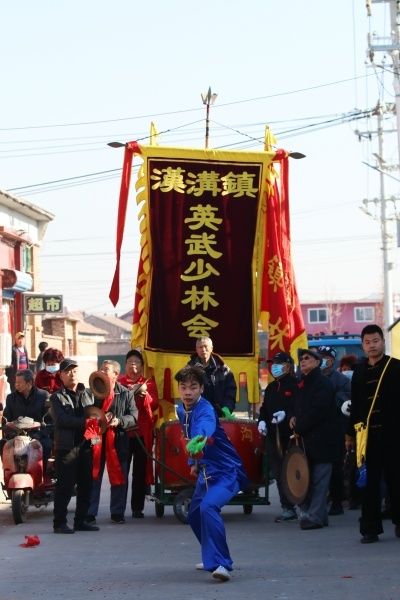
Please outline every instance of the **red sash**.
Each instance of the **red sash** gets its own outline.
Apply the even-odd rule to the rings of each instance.
[[[105,451],[106,462],[109,479],[111,485],[121,485],[125,483],[125,478],[115,446],[115,428],[109,426],[104,434],[106,446]],[[109,396],[103,401],[103,409],[106,414],[109,409],[114,399],[114,390],[112,390]]]
[[[96,440],[96,442],[92,444],[92,476],[94,480],[99,480],[101,461],[102,436],[98,421],[96,418],[88,418],[86,420],[84,436],[86,440]]]

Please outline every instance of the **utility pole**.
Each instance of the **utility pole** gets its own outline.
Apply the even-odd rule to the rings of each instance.
[[[396,114],[397,134],[397,165],[391,167],[387,165],[383,157],[383,116],[386,105],[379,101],[374,113],[377,117],[378,141],[377,169],[380,175],[380,213],[379,218],[381,230],[383,273],[383,284],[384,326],[386,331],[393,322],[393,297],[391,272],[393,268],[393,264],[390,259],[390,254],[393,236],[389,230],[389,220],[398,222],[398,213],[396,205],[397,198],[387,199],[385,195],[385,180],[389,170],[395,169],[400,172],[400,0],[366,0],[367,16],[372,17],[372,5],[381,5],[385,14],[390,14],[390,35],[380,36],[374,32],[368,35],[368,56],[371,63],[386,70],[385,61],[385,56],[389,56],[392,62],[393,84],[395,95],[395,102],[391,110]],[[394,208],[392,215],[388,217],[387,206],[389,200],[393,202]],[[376,53],[381,53],[382,61],[379,66],[374,62]],[[366,208],[371,201],[364,199],[364,205]],[[391,343],[388,339],[387,346]],[[364,208],[365,212],[370,213]]]
[[[381,105],[378,105],[376,110],[377,114],[378,128],[378,161],[380,168],[380,217],[381,237],[382,249],[383,271],[383,291],[384,321],[385,332],[393,322],[393,297],[391,281],[391,272],[393,268],[393,264],[389,260],[389,247],[390,241],[387,227],[386,208],[385,185],[385,174],[383,169],[385,165],[383,154],[383,111]],[[388,347],[388,352],[391,350]]]
[[[388,112],[393,112],[394,107],[390,104],[385,104],[378,101],[377,105],[372,114],[377,117],[377,130],[365,132],[355,131],[359,138],[367,137],[370,138],[372,134],[377,135],[378,141],[378,153],[374,155],[377,162],[377,166],[367,165],[379,171],[380,185],[379,198],[369,199],[363,200],[363,205],[362,210],[368,215],[379,221],[381,233],[382,264],[383,280],[383,308],[384,326],[385,332],[393,322],[393,307],[392,276],[393,264],[390,257],[392,249],[392,244],[393,236],[389,230],[389,223],[397,219],[398,215],[396,202],[400,199],[392,196],[387,198],[385,188],[385,180],[390,170],[393,170],[393,166],[387,164],[384,157],[384,130],[383,126],[384,114]],[[387,340],[387,351],[390,352],[390,340]],[[390,213],[387,208],[391,204],[394,208]],[[370,209],[371,205],[376,209],[373,213]],[[397,169],[398,165],[394,167]]]
[[[209,123],[210,105],[214,104],[215,101],[217,97],[217,94],[211,92],[211,88],[210,86],[206,94],[201,94],[201,96],[203,103],[206,107],[206,119],[205,142],[205,148],[207,149],[208,148],[209,138]]]
[[[390,14],[390,36],[379,37],[374,33],[368,35],[368,54],[372,64],[374,61],[374,57],[376,52],[384,53],[390,56],[392,60],[393,74],[393,86],[395,93],[395,98],[397,129],[398,163],[400,169],[400,0],[367,0],[366,4],[368,17],[372,15],[372,9],[371,4],[389,4]]]

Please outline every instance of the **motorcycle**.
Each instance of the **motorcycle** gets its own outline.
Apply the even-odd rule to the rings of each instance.
[[[54,459],[49,458],[46,467],[46,473],[44,473],[43,458],[43,450],[41,442],[35,438],[35,433],[43,426],[47,426],[27,417],[20,417],[14,421],[6,422],[2,428],[6,433],[7,440],[4,444],[2,454],[4,482],[2,486],[6,499],[11,500],[12,511],[15,524],[19,524],[26,521],[29,506],[46,506],[54,500],[54,489],[55,485],[54,472]]]

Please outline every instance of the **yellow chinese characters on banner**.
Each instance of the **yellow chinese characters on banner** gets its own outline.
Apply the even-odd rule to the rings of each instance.
[[[265,219],[268,187],[269,168],[275,153],[224,152],[140,146],[143,162],[142,175],[137,183],[141,217],[142,249],[135,306],[132,345],[143,347],[149,365],[154,371],[158,386],[161,390],[164,373],[168,368],[173,374],[186,363],[195,346],[195,339],[201,336],[212,337],[215,351],[222,355],[231,368],[239,384],[240,373],[246,373],[249,400],[257,403],[259,395],[257,327],[260,309],[261,283],[256,275],[263,272]]]

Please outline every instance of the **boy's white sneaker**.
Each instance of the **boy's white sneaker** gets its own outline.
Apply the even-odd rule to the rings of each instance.
[[[229,581],[231,577],[229,572],[226,568],[222,566],[218,566],[216,570],[212,573],[212,577],[223,582]]]
[[[195,567],[197,571],[198,570],[204,570],[204,565],[201,561],[200,563],[196,563]]]

